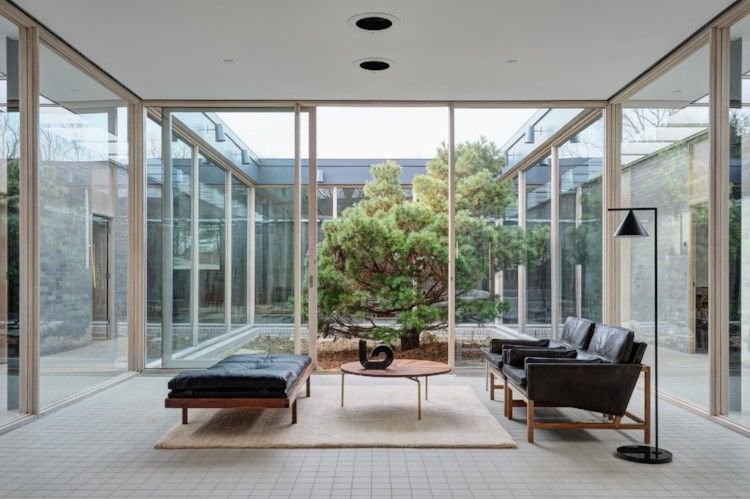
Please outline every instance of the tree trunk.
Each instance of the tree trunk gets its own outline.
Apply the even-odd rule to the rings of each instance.
[[[401,351],[405,351],[414,349],[419,348],[420,344],[420,331],[410,331],[400,336]]]

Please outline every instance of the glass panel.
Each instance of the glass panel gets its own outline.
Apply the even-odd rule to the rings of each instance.
[[[202,342],[220,335],[226,332],[225,302],[226,242],[226,206],[225,201],[227,172],[201,155],[199,160],[198,253],[199,272],[198,293],[198,313],[199,327],[198,342]]]
[[[263,351],[292,353],[294,349],[294,280],[293,263],[295,257],[293,239],[294,190],[292,186],[283,188],[257,188],[255,198],[255,327],[257,333],[252,341],[245,347],[254,351]]]
[[[534,231],[547,237],[542,237],[542,248],[533,248],[534,252],[539,254],[539,258],[531,258],[527,266],[527,312],[525,333],[537,337],[551,337],[551,264],[549,248],[549,229],[551,225],[551,179],[550,158],[546,158],[525,172],[526,180],[526,191],[525,195],[526,209],[526,226],[528,231]]]
[[[502,289],[502,295],[503,299],[507,304],[507,310],[502,314],[501,323],[510,327],[512,332],[521,333],[518,329],[518,265],[513,265],[512,261],[507,264],[502,272],[502,285],[497,287]],[[505,209],[502,220],[503,225],[509,227],[518,227],[518,178],[517,176],[512,179],[512,190],[515,194],[515,198]]]
[[[162,304],[162,233],[163,223],[162,198],[163,194],[162,187],[163,174],[161,125],[157,123],[152,119],[147,119],[145,125],[145,148],[147,177],[146,182],[147,216],[147,248],[146,253],[147,275],[147,313],[146,360],[147,367],[158,367],[161,356],[162,334],[161,324]]]
[[[559,327],[561,331],[567,316],[583,317],[601,323],[602,315],[601,290],[602,286],[602,208],[601,204],[602,186],[601,182],[604,132],[603,121],[599,120],[558,148],[560,178],[559,183],[560,200],[559,205],[560,269],[560,308]]]
[[[193,248],[192,210],[193,202],[193,167],[192,148],[179,140],[170,142],[172,169],[172,206],[173,211],[172,224],[172,331],[162,331],[164,341],[171,341],[171,352],[177,353],[196,344],[193,317],[191,313],[191,303],[193,292],[191,268],[192,268]]]
[[[750,425],[750,148],[750,61],[747,57],[750,51],[750,17],[731,28],[730,89],[730,160],[729,253],[729,361],[730,415]]]
[[[324,237],[318,245],[318,307],[321,337],[318,342],[318,365],[324,369],[334,369],[344,362],[357,360],[358,339],[369,339],[370,347],[380,341],[392,343],[401,358],[417,358],[447,361],[447,260],[446,149],[448,116],[446,108],[322,107],[318,109],[318,153],[325,181],[348,186],[336,189],[336,218],[323,223]],[[404,193],[413,184],[417,195],[415,201]],[[421,177],[421,188],[416,187],[417,177]]]
[[[524,232],[518,225],[518,183],[514,178],[499,182],[495,180],[507,166],[507,158],[500,145],[508,143],[530,118],[541,114],[532,109],[457,109],[456,114],[456,137],[457,215],[456,230],[458,246],[456,269],[457,278],[456,329],[456,362],[458,366],[484,365],[484,356],[480,348],[487,348],[493,338],[522,338],[517,326],[517,289],[518,265],[523,262]],[[420,180],[418,175],[415,181],[416,190],[419,194]]]
[[[622,123],[622,207],[654,207],[658,209],[658,312],[660,389],[704,407],[708,405],[709,388],[708,377],[708,175],[709,153],[708,120],[708,47],[704,46],[624,103]],[[653,364],[655,322],[654,297],[654,217],[648,212],[639,212],[638,215],[651,237],[623,238],[619,242],[622,252],[622,299],[621,316],[624,326],[635,331],[637,339],[650,343],[644,362]]]
[[[248,324],[248,296],[247,292],[248,270],[248,240],[249,234],[248,230],[249,208],[249,188],[241,183],[236,177],[232,177],[232,251],[232,307],[231,318],[232,330],[244,327]]]
[[[19,403],[19,375],[21,364],[20,352],[19,281],[19,216],[20,132],[18,28],[4,18],[0,18],[0,38],[2,42],[0,51],[5,57],[0,57],[0,132],[2,136],[2,152],[0,156],[0,246],[0,394],[0,421],[18,415]]]
[[[127,369],[128,339],[127,330],[128,148],[126,103],[74,67],[43,44],[40,48],[40,83],[42,104],[39,109],[40,199],[40,354],[41,358],[40,397],[44,406],[96,385]]]

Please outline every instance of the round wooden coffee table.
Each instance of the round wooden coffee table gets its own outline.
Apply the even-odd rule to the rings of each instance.
[[[421,386],[420,377],[424,377],[425,383],[425,400],[428,400],[428,377],[448,373],[453,370],[448,364],[439,362],[422,360],[406,359],[395,359],[389,367],[385,369],[367,369],[363,368],[360,362],[352,362],[346,363],[340,366],[341,372],[341,407],[344,407],[344,398],[345,374],[382,378],[404,378],[417,382],[417,399],[418,419],[421,419]]]

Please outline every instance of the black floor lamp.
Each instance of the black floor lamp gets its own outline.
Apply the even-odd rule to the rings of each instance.
[[[608,211],[628,211],[627,215],[614,233],[614,237],[643,237],[649,235],[634,213],[636,211],[649,211],[654,213],[654,232],[653,236],[654,244],[654,380],[655,399],[654,404],[654,416],[655,426],[654,430],[655,446],[641,445],[634,445],[622,446],[617,449],[616,456],[623,459],[640,463],[655,464],[667,463],[672,461],[672,453],[659,447],[659,420],[658,405],[659,401],[658,380],[658,289],[657,281],[658,269],[658,253],[657,208],[650,207],[648,208],[609,208]],[[652,394],[646,394],[649,398]]]

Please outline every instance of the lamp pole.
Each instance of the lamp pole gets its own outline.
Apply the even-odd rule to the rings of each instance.
[[[672,462],[672,453],[659,447],[659,415],[658,408],[659,401],[658,374],[659,370],[658,357],[658,236],[658,211],[656,207],[644,207],[640,208],[608,208],[608,212],[628,211],[628,214],[615,232],[613,237],[643,237],[649,235],[635,216],[634,211],[644,211],[653,212],[654,220],[653,242],[654,274],[654,416],[655,424],[654,428],[655,446],[641,445],[631,445],[619,447],[615,455],[623,459],[636,462],[651,464],[659,464]],[[651,397],[650,393],[645,396]]]

